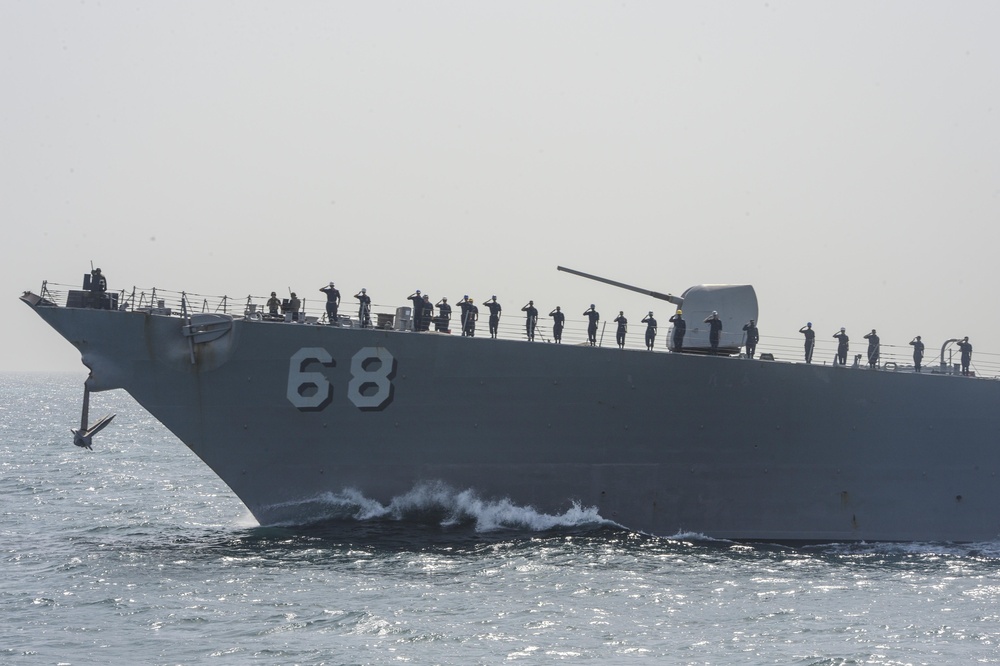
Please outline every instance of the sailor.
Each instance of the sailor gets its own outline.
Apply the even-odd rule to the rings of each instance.
[[[422,326],[423,306],[423,298],[420,290],[418,288],[414,293],[406,298],[412,302],[412,316],[413,326],[412,330],[415,332],[423,330]]]
[[[295,292],[291,292],[289,302],[288,308],[292,315],[292,321],[295,322],[299,321],[299,317],[301,302]]]
[[[443,297],[436,305],[438,309],[438,315],[435,321],[435,327],[437,331],[446,332],[450,332],[450,321],[452,309],[447,301],[447,297]]]
[[[840,331],[834,334],[833,337],[838,339],[837,362],[842,366],[846,366],[846,360],[849,347],[849,337],[847,336],[845,327],[841,327]]]
[[[467,336],[467,330],[466,325],[472,303],[467,295],[464,295],[462,299],[457,303],[461,311],[460,320],[462,336]]]
[[[565,316],[561,311],[561,307],[557,305],[554,310],[549,313],[549,316],[553,318],[553,335],[555,343],[561,343],[561,338],[565,320]]]
[[[675,314],[668,321],[673,324],[672,342],[671,351],[681,352],[683,348],[683,341],[686,330],[686,323],[682,316],[682,309],[677,309]]]
[[[654,346],[655,338],[657,331],[657,324],[656,320],[653,316],[653,311],[649,311],[648,315],[641,320],[641,323],[647,323],[647,328],[645,334],[645,341],[647,350],[652,351]]]
[[[719,338],[722,327],[722,322],[716,310],[703,320],[703,321],[709,325],[710,330],[709,335],[712,352],[714,354],[718,353]]]
[[[748,323],[743,326],[743,331],[746,331],[745,348],[747,358],[752,359],[754,358],[756,345],[759,340],[759,332],[752,318]]]
[[[496,295],[493,295],[490,299],[484,302],[484,305],[489,308],[490,312],[489,323],[489,327],[491,338],[495,339],[497,337],[499,321],[502,309],[501,305],[496,301]]]
[[[463,335],[467,337],[474,337],[475,333],[476,322],[478,319],[478,309],[474,304],[474,299],[468,298],[466,302],[467,304],[467,311],[464,317],[464,324]]]
[[[281,305],[281,301],[276,297],[276,292],[272,291],[269,298],[266,302],[266,306],[269,311],[269,315],[273,317],[277,317],[279,313],[279,309]]]
[[[625,339],[627,328],[627,318],[624,316],[623,311],[620,311],[618,316],[613,321],[618,324],[616,332],[616,340],[620,349],[624,349]]]
[[[596,310],[594,304],[591,304],[589,309],[584,312],[583,315],[589,318],[588,331],[588,341],[591,346],[596,346],[596,341],[597,323],[600,318],[599,314]]]
[[[921,366],[924,353],[924,344],[921,340],[921,336],[917,335],[909,344],[913,346],[913,356],[915,372],[921,372]]]
[[[880,353],[880,339],[873,328],[871,332],[863,337],[868,340],[868,348],[867,353],[868,363],[871,369],[877,369]]]
[[[434,305],[430,302],[429,295],[424,294],[421,306],[422,310],[421,317],[421,331],[428,331],[429,329],[430,323],[434,317]]]
[[[971,356],[973,348],[969,340],[968,336],[965,336],[962,341],[957,344],[961,352],[961,357],[962,375],[967,376],[970,374],[969,369],[971,362]]]
[[[331,281],[328,286],[322,287],[319,290],[325,294],[327,299],[326,310],[329,325],[337,325],[338,320],[337,315],[341,298],[340,292],[335,287],[334,282]]]
[[[529,341],[534,341],[534,336],[538,315],[538,311],[533,304],[533,300],[529,300],[528,304],[522,307],[522,311],[526,313],[526,318],[525,322],[527,339]]]
[[[359,300],[358,320],[360,328],[366,328],[371,327],[371,319],[370,315],[371,311],[371,300],[366,292],[366,288],[362,288],[354,297]]]
[[[91,307],[96,309],[105,308],[105,293],[107,290],[107,281],[100,268],[94,268],[91,272],[90,287],[89,285],[90,293]]]
[[[815,342],[815,332],[812,328],[812,323],[808,322],[806,326],[800,328],[799,332],[805,336],[805,361],[807,364],[811,363]]]

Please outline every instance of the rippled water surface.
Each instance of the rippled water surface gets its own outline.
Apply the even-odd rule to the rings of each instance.
[[[198,459],[121,391],[92,396],[92,418],[115,411],[117,420],[96,438],[93,453],[73,447],[69,428],[78,425],[83,375],[0,375],[0,466],[0,554],[0,662],[18,664],[156,663],[167,664],[307,664],[552,662],[712,664],[963,664],[1000,662],[1000,544],[861,544],[795,548],[644,536],[607,524],[585,506],[563,516],[541,516],[529,508],[483,502],[468,493],[418,487],[406,502],[413,510],[401,513],[357,497],[360,518],[309,528],[261,527]]]

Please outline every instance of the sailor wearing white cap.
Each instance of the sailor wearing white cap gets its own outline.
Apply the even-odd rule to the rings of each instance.
[[[330,325],[337,325],[337,320],[339,306],[341,298],[340,292],[335,287],[332,281],[327,285],[318,289],[325,294],[327,299],[326,306],[327,319]]]
[[[648,350],[652,352],[657,331],[657,322],[653,315],[653,311],[649,311],[648,315],[643,320],[642,318],[641,323],[647,323],[647,328],[645,334],[645,342]]]
[[[838,339],[837,362],[842,366],[846,365],[846,360],[849,348],[849,337],[847,336],[845,327],[841,327],[839,332],[835,333],[833,337]]]
[[[722,327],[722,322],[718,315],[717,311],[713,311],[703,322],[709,324],[710,330],[709,334],[712,351],[713,354],[717,353],[718,349],[720,334]]]

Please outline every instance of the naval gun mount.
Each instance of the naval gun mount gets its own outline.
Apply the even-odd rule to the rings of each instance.
[[[758,302],[753,285],[702,284],[690,287],[679,296],[650,290],[557,265],[557,270],[643,294],[672,303],[687,324],[686,331],[681,348],[673,348],[673,325],[668,333],[667,340],[671,351],[709,354],[713,352],[709,339],[709,326],[703,321],[715,311],[723,323],[717,354],[738,354],[746,336],[742,327],[752,319],[758,324]]]

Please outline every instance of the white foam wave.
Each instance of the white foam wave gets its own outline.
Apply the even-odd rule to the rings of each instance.
[[[542,531],[557,528],[598,525],[617,526],[614,522],[602,518],[596,507],[585,507],[575,500],[563,514],[542,513],[530,506],[517,505],[507,498],[486,501],[471,489],[459,491],[441,482],[422,482],[405,494],[395,497],[386,505],[366,496],[360,490],[349,488],[337,493],[327,492],[310,499],[284,503],[267,507],[267,513],[279,517],[277,524],[299,524],[333,519],[376,520],[418,520],[424,522],[432,521],[446,527],[472,523],[476,531],[485,532],[512,528]]]

